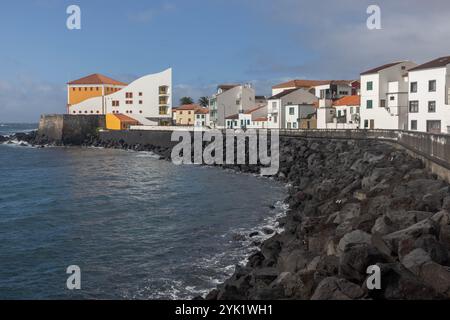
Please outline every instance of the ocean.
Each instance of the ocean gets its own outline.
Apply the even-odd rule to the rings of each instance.
[[[0,144],[0,299],[189,299],[206,293],[233,273],[235,264],[242,264],[255,249],[251,242],[269,237],[262,232],[254,238],[239,241],[235,235],[276,226],[276,218],[284,214],[285,206],[280,202],[286,194],[285,186],[273,180],[211,167],[193,166],[177,166],[169,162],[160,160],[152,153],[97,148],[57,147],[36,148],[14,144]],[[66,288],[67,266],[78,265],[81,271],[81,290],[70,290]],[[24,132],[37,128],[35,124],[0,124],[0,135],[8,135],[18,131]]]

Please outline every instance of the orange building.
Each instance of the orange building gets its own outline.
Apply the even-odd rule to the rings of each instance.
[[[109,130],[128,130],[131,126],[136,125],[140,125],[140,123],[136,120],[123,114],[113,114],[109,113],[111,114],[106,114],[106,128]]]
[[[67,83],[68,100],[67,105],[67,110],[69,114],[71,113],[70,108],[71,106],[79,103],[91,98],[98,97],[103,97],[118,91],[127,86],[127,84],[113,79],[100,74],[93,74],[86,77],[76,80]],[[103,114],[105,113],[104,107],[103,105],[102,110],[98,110],[95,112]]]

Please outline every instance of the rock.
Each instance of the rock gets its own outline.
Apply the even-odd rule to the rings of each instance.
[[[424,283],[420,278],[416,276],[400,264],[398,263],[391,263],[387,264],[379,264],[381,271],[381,290],[369,290],[369,296],[375,299],[404,300],[428,300],[442,298],[434,289]]]
[[[273,229],[269,227],[264,227],[262,230],[263,233],[267,235],[273,234],[275,232],[274,229]]]
[[[359,216],[361,211],[361,205],[358,203],[348,203],[344,205],[344,206],[337,214],[337,215],[333,222],[337,224],[339,224],[347,220],[349,220]]]
[[[446,196],[443,200],[442,209],[445,210],[450,211],[450,195]]]
[[[403,258],[401,262],[405,267],[413,273],[417,275],[419,275],[422,267],[425,263],[430,262],[431,262],[431,259],[427,252],[420,248],[419,248],[412,251]]]
[[[370,244],[371,242],[371,236],[367,233],[363,231],[359,230],[355,230],[343,236],[341,240],[339,242],[338,248],[338,252],[340,253],[344,252],[347,247],[347,246],[355,244]]]
[[[424,281],[427,284],[437,291],[439,293],[444,295],[447,299],[450,298],[450,267],[445,267],[439,264],[432,262],[428,262],[423,265],[420,272],[420,276]]]
[[[355,199],[360,200],[358,201],[363,201],[367,199],[367,194],[362,191],[355,191],[353,195]]]
[[[249,233],[249,237],[251,238],[259,235],[259,232],[258,231],[254,231],[254,232]]]
[[[412,238],[413,239],[417,239],[422,235],[427,234],[438,235],[438,229],[436,224],[433,220],[429,219],[425,219],[405,229],[403,229],[387,235],[383,237],[386,243],[391,247],[394,252],[398,252],[398,245],[401,240]]]
[[[281,250],[282,249],[281,244],[279,241],[272,238],[270,238],[263,243],[261,247],[261,251],[266,260],[267,260],[274,264],[278,258],[279,255]]]
[[[359,299],[363,297],[364,291],[358,286],[344,279],[340,279],[335,277],[327,277],[320,282],[310,300],[342,300]]]
[[[414,245],[415,248],[420,248],[427,252],[433,261],[439,264],[446,264],[448,260],[448,255],[446,247],[436,239],[436,237],[432,235],[424,235],[415,240]]]
[[[278,267],[280,271],[285,272],[285,271],[294,273],[306,267],[307,261],[305,254],[302,250],[298,249],[297,249],[290,252],[280,254],[280,255],[278,259]]]
[[[339,276],[340,276],[350,281],[361,283],[367,276],[366,271],[368,266],[373,265],[380,263],[388,262],[372,245],[364,243],[359,243],[357,244],[353,244],[347,245],[343,253],[341,254],[339,264]]]
[[[232,235],[232,240],[235,241],[244,241],[246,240],[246,236],[243,234],[236,233]]]

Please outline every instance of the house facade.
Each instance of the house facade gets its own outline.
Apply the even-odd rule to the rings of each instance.
[[[317,113],[318,129],[356,129],[360,127],[360,95],[354,95],[352,96],[346,96],[334,101],[321,101]]]
[[[450,133],[450,56],[435,59],[411,69],[409,72],[409,110],[408,129],[414,131],[418,131],[434,133]]]
[[[71,92],[76,92],[73,86],[87,86],[81,83],[86,82],[86,78],[77,80],[68,84],[69,95],[68,93],[69,104],[68,108],[70,114],[124,114],[138,121],[144,125],[170,125],[172,116],[172,69],[168,69],[162,72],[145,76],[138,79],[127,85],[122,83],[109,84],[105,84],[105,88],[106,94],[91,96],[83,96],[87,99],[82,100],[76,96],[76,98],[70,95]],[[91,89],[83,90],[89,93]],[[78,101],[72,105],[70,103]],[[97,86],[95,83],[91,86]]]
[[[302,88],[286,89],[268,99],[268,128],[273,129],[282,129],[286,128],[286,106],[293,105],[314,105],[318,100],[316,96],[308,90]]]
[[[366,129],[408,129],[408,70],[418,65],[409,61],[403,61],[383,65],[365,72],[361,73],[361,100],[360,119],[361,117],[360,127]]]
[[[93,74],[67,83],[67,114],[106,114],[105,103],[105,97],[118,91],[127,86],[127,84],[100,74]],[[82,102],[89,100],[86,104]]]
[[[210,125],[210,120],[209,109],[207,108],[197,108],[195,111],[195,119],[194,126],[197,127],[209,127]]]
[[[252,129],[267,128],[267,106],[256,106],[256,107],[240,113],[228,116],[226,119],[226,128],[235,129],[239,128],[242,129]]]
[[[226,126],[225,121],[227,117],[250,109],[255,106],[255,92],[249,83],[244,85],[236,84],[226,84],[224,85],[219,85],[216,93],[210,98],[209,105],[211,126],[213,127],[222,128]]]
[[[306,126],[307,129],[312,129],[316,128],[315,121],[306,121],[309,120],[314,119],[313,115],[315,115],[316,111],[316,107],[312,104],[299,104],[295,105],[284,105],[285,111],[284,109],[285,117],[285,123],[283,128],[290,129],[299,129]]]

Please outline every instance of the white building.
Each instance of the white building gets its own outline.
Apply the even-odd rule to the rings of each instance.
[[[314,86],[315,94],[319,99],[339,99],[345,96],[356,95],[359,88],[359,82],[352,80],[333,80],[329,81],[326,81],[322,84]]]
[[[194,126],[197,127],[209,127],[210,125],[210,118],[209,109],[205,108],[197,108],[194,113],[195,121]]]
[[[122,86],[112,93],[108,95],[104,95],[91,98],[70,106],[70,112],[76,114],[80,113],[120,114],[124,114],[137,120],[144,125],[169,125],[172,121],[172,69],[170,68],[162,72],[155,74],[147,75],[136,80],[126,86]],[[101,112],[96,111],[101,110]]]
[[[319,107],[317,110],[317,128],[322,129],[355,129],[360,127],[360,96],[356,95],[351,96],[345,96],[340,99],[334,101],[321,99],[319,103]]]
[[[409,114],[408,129],[410,130],[437,133],[450,133],[450,56],[436,59],[423,64],[409,70]]]
[[[302,88],[286,89],[268,99],[268,128],[273,129],[282,129],[286,127],[286,106],[291,105],[312,105],[318,101],[317,97],[309,91]]]
[[[295,105],[285,105],[284,107],[285,119],[285,123],[283,127],[287,129],[301,129],[301,120],[310,118],[314,114],[316,113],[316,108],[314,104],[297,104]]]
[[[250,129],[267,128],[267,106],[257,106],[253,108],[243,112],[226,117],[226,127],[233,129],[237,128],[246,129]]]
[[[241,85],[237,84],[225,84],[223,85],[219,85],[217,89],[217,93],[213,95],[210,99],[209,107],[211,123],[212,127],[224,128],[225,124],[225,118],[232,115],[248,110],[255,106],[255,92],[250,84]]]
[[[407,121],[408,117],[408,70],[416,66],[415,62],[403,61],[387,64],[361,73],[361,111],[361,128],[370,129],[407,129],[408,125]]]

